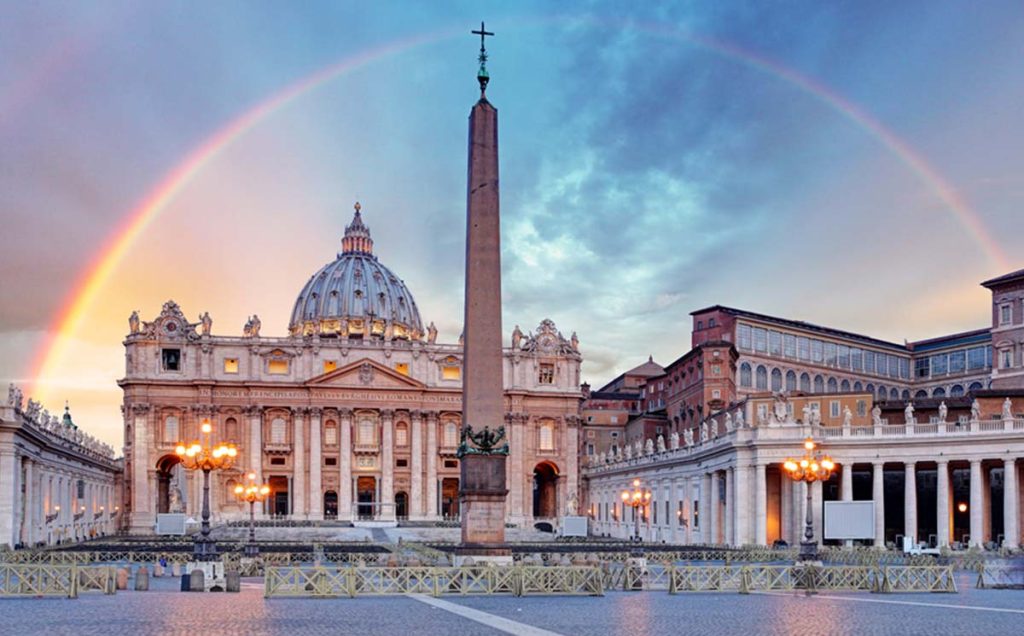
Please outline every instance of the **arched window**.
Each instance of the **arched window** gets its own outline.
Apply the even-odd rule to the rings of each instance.
[[[239,437],[240,437],[239,427],[237,419],[233,417],[229,417],[225,420],[224,427],[226,440],[236,444],[240,441]]]
[[[910,398],[910,394],[909,390],[904,389],[901,393],[901,399],[905,400],[909,400]]]
[[[864,391],[870,393],[874,395],[875,393],[875,388],[873,384],[871,383],[867,383],[864,387]]]
[[[752,371],[749,363],[743,362],[740,367],[740,383],[741,387],[752,387]]]
[[[984,388],[981,382],[974,382],[970,384],[969,389],[970,392],[978,391],[983,389]]]
[[[944,388],[940,387],[934,389],[932,393],[932,397],[944,397],[946,396],[946,392]]]
[[[786,374],[786,391],[797,391],[797,378],[796,374],[793,370],[789,370]]]
[[[863,391],[863,386],[861,382],[860,381],[856,381],[853,386],[853,390],[856,392],[859,392]]]
[[[444,424],[443,435],[443,447],[453,448],[459,446],[459,435],[457,423],[449,421]]]
[[[175,444],[182,440],[179,431],[179,421],[178,417],[174,415],[170,415],[165,418],[164,423],[164,442]]]
[[[827,385],[829,393],[834,393],[838,392],[838,381],[834,378],[829,378]]]
[[[813,391],[816,393],[824,393],[824,378],[820,375],[816,375],[814,378],[814,386]]]
[[[766,390],[768,385],[767,382],[767,369],[763,365],[759,365],[756,370],[756,388],[762,390]]]
[[[334,446],[338,444],[338,431],[336,422],[332,420],[327,420],[325,424],[324,433],[324,445],[329,446]]]
[[[919,399],[928,397],[927,391],[923,390],[917,390],[914,395],[914,399]]]
[[[810,378],[809,374],[805,372],[801,374],[800,379],[800,390],[806,392],[810,392],[812,387]]]
[[[898,400],[899,398],[899,393],[897,389],[895,388],[891,388],[890,391],[890,399],[893,400]]]
[[[408,425],[404,422],[400,422],[396,425],[395,432],[395,446],[400,447],[405,447],[409,445],[408,432]]]
[[[952,397],[958,397],[963,395],[965,391],[963,385],[956,384],[951,387],[949,394]]]
[[[771,387],[772,391],[782,391],[782,372],[777,368],[774,369],[772,369],[771,376]]]
[[[273,419],[271,423],[271,430],[270,443],[275,444],[284,444],[287,442],[286,429],[286,421],[279,417]]]
[[[357,444],[364,445],[373,445],[376,441],[376,429],[375,422],[369,418],[365,418],[358,421],[357,434]]]
[[[840,388],[841,391],[845,393],[846,392],[850,392],[851,388],[851,386],[849,380],[844,379],[841,383]]]
[[[883,401],[887,399],[888,392],[886,387],[880,385],[877,389],[878,398]]]
[[[552,423],[549,422],[545,422],[540,425],[539,432],[539,449],[543,451],[554,451],[554,428]]]

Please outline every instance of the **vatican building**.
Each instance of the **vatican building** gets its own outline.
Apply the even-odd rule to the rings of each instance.
[[[458,519],[463,343],[439,343],[433,321],[425,326],[414,297],[402,280],[379,260],[357,203],[353,220],[345,229],[341,252],[300,287],[286,335],[264,336],[258,316],[250,317],[241,334],[217,335],[208,313],[191,323],[177,304],[169,300],[150,322],[133,313],[125,341],[126,371],[122,380],[125,448],[124,523],[134,533],[151,534],[161,512],[200,517],[202,476],[182,468],[175,447],[199,438],[204,424],[210,424],[214,439],[236,445],[239,457],[230,470],[211,473],[211,505],[214,521],[241,519],[249,513],[232,493],[251,471],[272,489],[259,516],[303,522],[325,520],[386,525],[405,520],[427,522]],[[524,527],[555,519],[576,502],[581,358],[575,333],[566,338],[551,320],[542,320],[534,331],[522,332],[517,325],[503,350],[505,418],[490,427],[504,427],[509,438],[507,521]]]

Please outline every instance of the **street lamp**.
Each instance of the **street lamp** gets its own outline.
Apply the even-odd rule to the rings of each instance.
[[[816,452],[816,445],[812,438],[808,437],[804,442],[805,453],[801,459],[786,459],[783,466],[786,471],[793,480],[806,482],[806,513],[804,537],[800,544],[799,559],[803,561],[817,561],[817,544],[814,540],[814,535],[812,511],[813,510],[811,484],[815,481],[826,481],[832,475],[835,465],[830,456]]]
[[[212,561],[217,559],[216,544],[210,537],[209,475],[211,471],[229,468],[237,455],[237,448],[232,444],[222,443],[215,445],[212,439],[213,428],[208,418],[204,418],[201,423],[201,438],[187,445],[180,443],[176,446],[175,452],[184,467],[189,470],[201,470],[203,474],[203,497],[201,535],[194,541],[194,560],[199,561]]]
[[[249,506],[250,517],[249,522],[249,540],[247,545],[245,546],[244,553],[246,557],[254,558],[259,554],[259,548],[255,541],[254,508],[254,503],[264,501],[270,492],[269,484],[257,484],[256,475],[253,471],[247,474],[247,486],[237,485],[234,490],[235,495],[240,501],[247,502]]]
[[[640,527],[642,514],[645,506],[648,505],[652,496],[650,490],[641,488],[641,483],[640,479],[634,479],[632,484],[633,488],[622,491],[621,496],[624,506],[629,506],[634,508],[635,523],[633,540],[637,542],[641,542]]]

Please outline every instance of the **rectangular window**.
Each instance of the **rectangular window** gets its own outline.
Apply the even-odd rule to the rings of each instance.
[[[888,355],[888,372],[889,376],[895,378],[899,377],[900,373],[899,366],[900,358],[893,355]]]
[[[323,360],[323,373],[329,373],[337,369],[337,361],[333,360]]]
[[[443,366],[442,369],[442,378],[445,380],[459,380],[461,376],[460,371],[460,367],[454,366]]]
[[[408,460],[403,458],[399,459],[396,459],[396,467],[408,467]]]
[[[224,373],[231,374],[237,374],[239,371],[239,364],[237,358],[225,358],[223,362],[223,367]]]
[[[915,378],[928,378],[930,374],[929,358],[925,357],[915,359]]]
[[[806,337],[798,337],[797,341],[798,343],[798,351],[799,359],[804,360],[810,360],[810,339]]]
[[[1012,350],[1006,349],[1000,351],[1000,358],[1001,362],[1000,367],[1005,369],[1006,368],[1012,368]]]
[[[824,346],[824,362],[826,366],[836,366],[837,358],[837,347],[835,343],[826,342]]]
[[[338,441],[338,430],[336,426],[327,426],[324,431],[324,444],[328,446],[332,446],[337,445]]]
[[[830,403],[830,418],[838,418],[840,414],[840,402],[837,400],[831,400]]]
[[[900,377],[903,379],[910,379],[910,358],[899,358],[900,370]]]
[[[843,345],[839,345],[837,349],[838,349],[838,364],[840,368],[846,369],[850,368],[850,350],[848,346]]]
[[[851,368],[856,371],[863,371],[863,352],[858,348],[850,348]]]
[[[444,463],[444,467],[447,468],[458,468],[458,461],[456,460],[445,460]]]
[[[945,354],[938,354],[930,357],[931,371],[931,376],[938,376],[947,374],[948,368],[948,356]]]
[[[400,447],[404,447],[408,445],[408,431],[407,427],[403,426],[398,426],[395,431],[395,442],[396,446]]]
[[[784,334],[784,355],[789,358],[796,358],[797,355],[796,350],[796,336],[789,334]]]
[[[181,354],[180,349],[174,348],[165,348],[161,350],[162,369],[165,371],[180,371],[180,366]]]
[[[618,422],[618,416],[616,415],[611,415],[609,419],[610,419],[610,423],[615,424],[619,423]]]
[[[272,457],[270,461],[271,465],[280,466],[286,465],[285,464],[285,458],[281,457]]]
[[[860,417],[865,417],[867,413],[866,402],[865,400],[857,400],[857,415]]]
[[[722,375],[721,374],[721,366],[719,365],[712,365],[712,374],[716,376]]]
[[[288,360],[268,360],[268,374],[275,375],[284,375],[288,373]]]
[[[966,366],[966,355],[964,350],[951,352],[949,355],[949,374],[955,374],[964,373]]]
[[[400,374],[408,376],[409,374],[409,367],[408,363],[395,363],[394,367],[396,372],[400,373]]]
[[[864,370],[869,373],[875,373],[875,352],[868,350],[864,350]]]
[[[713,390],[712,391],[712,398],[715,399],[720,399],[721,397],[721,391],[717,389]]]
[[[328,466],[337,466],[338,460],[337,458],[333,457],[329,457],[325,458],[325,465]]]
[[[879,375],[885,375],[887,370],[887,358],[886,354],[880,353],[876,355],[876,373]]]
[[[1011,305],[1007,304],[1000,305],[1000,315],[999,325],[1007,325],[1011,323]]]
[[[767,331],[762,328],[753,328],[754,344],[755,351],[762,352],[767,352]]]
[[[539,366],[539,375],[538,380],[540,384],[553,384],[554,376],[554,365],[549,363],[541,363]]]
[[[967,350],[967,368],[970,370],[985,369],[985,360],[986,356],[984,347],[976,347]]]
[[[738,347],[742,350],[751,350],[752,346],[752,339],[751,327],[748,325],[740,323],[737,328],[738,336]]]
[[[820,363],[823,361],[824,353],[824,343],[814,338],[811,342],[811,358],[813,362]]]
[[[543,424],[539,430],[539,446],[540,450],[549,451],[554,450],[553,430],[553,426],[549,424]]]
[[[782,356],[782,333],[775,331],[769,331],[769,354],[775,356]]]

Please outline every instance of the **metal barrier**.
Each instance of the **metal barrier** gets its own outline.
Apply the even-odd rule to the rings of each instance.
[[[351,567],[331,569],[322,567],[305,568],[267,566],[265,570],[264,593],[265,598],[282,597],[305,597],[324,598],[369,595],[427,594],[438,597],[445,594],[474,595],[506,594],[515,596],[534,595],[604,595],[600,570],[590,567],[564,566],[462,567]]]
[[[880,568],[864,566],[766,565],[745,565],[741,566],[674,566],[669,568],[669,593],[674,594],[681,592],[733,592],[742,593],[791,590],[822,591],[865,591],[883,593],[941,592],[957,593],[953,568],[949,566],[891,566]]]
[[[983,565],[979,567],[976,588],[1011,589],[1024,589],[1024,566],[1002,565]]]
[[[57,565],[0,563],[0,597],[45,597],[49,596],[56,597],[77,598],[80,592],[98,591],[107,594],[115,594],[116,584],[114,567],[79,567],[75,565]]]

